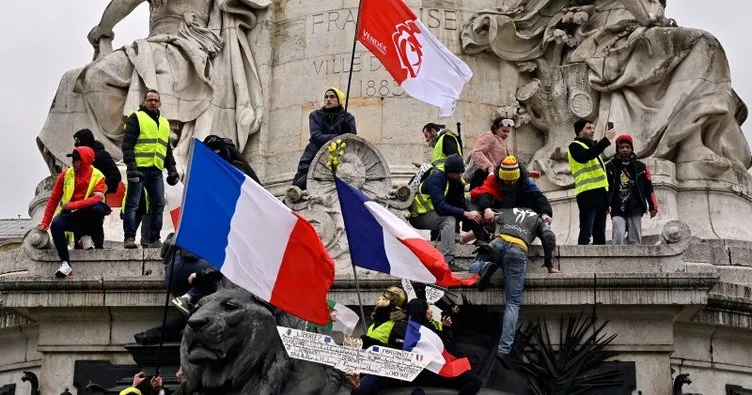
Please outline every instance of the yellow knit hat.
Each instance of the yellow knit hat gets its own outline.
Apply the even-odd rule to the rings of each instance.
[[[337,96],[340,105],[344,107],[345,103],[345,93],[343,92],[339,89],[335,87],[331,87],[326,91],[331,91],[335,93]]]
[[[520,170],[518,162],[515,156],[510,155],[504,158],[501,163],[499,168],[498,173],[499,178],[507,182],[516,182],[520,177]]]

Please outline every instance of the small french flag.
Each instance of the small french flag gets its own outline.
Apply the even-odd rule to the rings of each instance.
[[[426,368],[430,371],[444,377],[456,377],[470,370],[471,368],[468,358],[456,358],[447,352],[441,339],[437,334],[430,329],[409,319],[404,342],[403,350],[420,354],[431,359]]]
[[[343,181],[336,177],[336,186],[353,264],[360,267],[389,274],[393,276],[419,282],[447,286],[474,285],[479,277],[460,278],[451,272],[442,254],[411,227],[387,209]]]

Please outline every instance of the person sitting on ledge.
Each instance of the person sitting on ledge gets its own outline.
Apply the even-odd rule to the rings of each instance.
[[[54,244],[57,250],[61,263],[54,275],[59,278],[64,278],[72,274],[68,246],[72,240],[74,231],[83,235],[95,234],[98,227],[102,227],[103,217],[112,211],[104,202],[104,197],[107,189],[104,175],[91,165],[96,154],[90,147],[76,147],[72,153],[68,155],[72,160],[72,166],[58,176],[55,183],[45,209],[43,219],[38,226],[38,230],[45,231],[50,230]]]
[[[444,170],[435,169],[424,181],[419,184],[414,200],[410,208],[410,224],[417,229],[428,230],[439,233],[438,249],[444,256],[446,262],[452,270],[460,270],[454,263],[456,245],[455,240],[456,225],[458,221],[465,219],[480,224],[483,216],[477,211],[467,211],[461,176],[465,170],[462,158],[456,154],[451,154],[444,163]]]
[[[300,159],[297,172],[293,179],[293,185],[298,187],[304,191],[307,187],[307,177],[310,165],[319,150],[333,139],[338,136],[349,133],[356,134],[356,124],[354,116],[345,110],[344,106],[346,98],[344,93],[338,89],[333,87],[325,90],[324,102],[324,106],[309,113],[309,123],[310,139]]]

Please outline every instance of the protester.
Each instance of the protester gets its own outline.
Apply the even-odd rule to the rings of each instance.
[[[190,315],[201,298],[216,291],[217,282],[224,276],[216,268],[207,261],[174,244],[174,232],[166,237],[162,247],[161,254],[165,267],[165,285],[172,295],[179,295],[171,300],[172,304],[185,315]],[[175,266],[171,268],[173,261]]]
[[[608,197],[613,230],[611,242],[615,245],[625,244],[625,234],[627,234],[627,244],[640,244],[642,235],[641,218],[646,212],[650,212],[650,219],[656,216],[658,209],[658,203],[653,187],[651,173],[645,164],[637,159],[634,153],[632,136],[626,135],[620,135],[616,140],[617,155],[606,164],[606,172],[608,176]]]
[[[616,133],[612,128],[605,132],[605,137],[598,141],[594,141],[595,128],[591,120],[579,119],[574,124],[575,140],[568,146],[568,160],[575,183],[576,198],[579,211],[579,228],[578,245],[589,245],[592,236],[593,245],[605,245],[605,235],[608,206],[608,190],[609,186],[604,164],[601,155],[610,144]]]
[[[449,156],[454,155],[462,156],[462,143],[457,134],[445,128],[445,125],[440,125],[433,123],[428,123],[423,127],[422,132],[426,141],[433,149],[431,158],[431,162],[433,166],[440,170],[444,170],[445,162]]]
[[[542,216],[526,208],[506,208],[499,211],[494,220],[495,226],[494,239],[490,244],[481,247],[477,259],[470,264],[469,272],[481,274],[478,284],[478,290],[483,291],[488,287],[492,275],[500,268],[503,272],[503,284],[505,295],[505,307],[502,325],[502,332],[498,343],[497,355],[509,369],[509,356],[517,328],[517,323],[527,269],[528,249],[537,236],[541,241],[544,251],[544,266],[548,268],[548,273],[559,273],[559,270],[553,267],[553,258],[556,247],[556,241],[555,236],[548,223]]]
[[[163,170],[167,169],[168,174],[167,181],[169,185],[176,185],[179,179],[169,141],[170,129],[169,121],[160,115],[160,94],[154,90],[148,90],[144,98],[144,104],[134,113],[127,118],[122,146],[123,160],[127,167],[127,176],[128,184],[124,210],[124,248],[131,249],[138,247],[135,241],[137,226],[137,212],[142,193],[148,191],[149,205],[149,248],[161,248],[160,237],[163,219],[162,217],[165,204],[164,191]]]
[[[104,196],[107,188],[104,175],[91,165],[95,155],[94,151],[87,147],[77,147],[68,157],[72,157],[72,166],[58,176],[54,185],[45,209],[44,216],[38,228],[44,231],[50,229],[61,263],[55,274],[57,278],[63,278],[72,274],[68,249],[69,237],[65,232],[77,232],[84,235],[90,235],[97,232],[102,225],[103,218],[111,212],[110,208],[104,203]]]
[[[131,387],[126,388],[119,393],[119,395],[143,395],[142,390],[138,388],[146,381],[148,377],[144,371],[136,373],[134,376]]]
[[[261,183],[256,173],[247,160],[235,146],[231,139],[222,138],[216,135],[209,135],[204,139],[203,143],[210,149],[226,161],[242,171],[258,183]]]
[[[453,354],[454,350],[454,341],[452,331],[452,319],[448,316],[440,317],[441,321],[434,319],[433,314],[428,304],[424,299],[417,298],[408,302],[406,309],[409,319],[433,331],[441,338],[445,349],[449,354]],[[420,386],[426,386],[459,389],[458,395],[474,395],[478,393],[482,385],[482,378],[476,374],[469,370],[459,376],[453,377],[443,377],[426,369],[424,369],[416,378],[411,385]]]
[[[324,106],[320,109],[312,111],[309,115],[309,130],[311,136],[304,152],[300,159],[297,172],[293,179],[293,185],[305,190],[307,186],[307,176],[310,164],[319,150],[328,143],[332,139],[346,133],[356,134],[356,127],[355,118],[350,113],[345,111],[343,106],[345,102],[345,94],[339,89],[332,87],[325,91],[324,102]]]
[[[454,264],[455,248],[455,235],[457,222],[464,219],[480,224],[482,220],[481,214],[477,211],[467,211],[461,178],[464,171],[464,164],[462,158],[455,154],[446,158],[444,170],[435,170],[419,186],[410,209],[410,224],[417,229],[431,230],[439,233],[439,240],[437,246],[451,269],[458,269]]]
[[[493,229],[493,222],[495,214],[494,209],[521,207],[530,208],[538,214],[546,221],[551,222],[553,215],[552,208],[549,201],[534,182],[529,179],[527,170],[519,164],[515,156],[507,156],[494,170],[492,174],[488,176],[482,185],[470,191],[470,199],[472,208],[476,207],[484,215],[481,224],[471,224],[471,232],[462,235],[462,242],[468,242],[475,238],[482,241],[489,241],[488,232]],[[466,232],[468,227],[463,227]]]
[[[368,328],[366,334],[362,336],[363,348],[367,349],[374,345],[393,348],[401,350],[404,344],[404,339],[407,327],[405,308],[407,296],[403,289],[395,285],[386,289],[376,302],[371,318],[373,322]],[[375,395],[383,390],[400,385],[400,381],[390,378],[372,375],[365,375],[360,377],[356,374],[349,374],[347,379],[354,385],[353,394],[364,395]]]
[[[483,132],[479,135],[475,145],[472,150],[471,157],[477,169],[470,177],[466,177],[469,181],[469,188],[471,190],[483,184],[488,175],[493,173],[496,167],[508,154],[508,150],[506,145],[506,141],[515,122],[509,118],[499,117],[493,121],[490,131]]]
[[[95,151],[95,156],[92,165],[97,169],[105,176],[106,194],[112,194],[116,193],[121,180],[121,175],[117,166],[109,153],[104,149],[104,145],[95,139],[93,133],[88,129],[82,129],[73,134],[75,147],[88,147]],[[82,234],[74,231],[74,244],[75,248],[80,247],[87,250],[92,249],[102,249],[104,242],[104,233],[103,226],[92,227],[92,234]]]

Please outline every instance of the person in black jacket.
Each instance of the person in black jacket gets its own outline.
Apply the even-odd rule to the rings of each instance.
[[[410,224],[417,229],[430,230],[434,232],[439,232],[438,250],[443,254],[447,263],[452,270],[459,269],[454,265],[456,224],[463,219],[477,223],[481,223],[482,218],[479,212],[467,210],[461,177],[464,172],[464,162],[456,153],[446,158],[444,170],[435,169],[424,181],[420,183],[413,202],[410,208]]]
[[[600,141],[594,141],[595,127],[591,121],[580,119],[574,123],[575,138],[568,148],[568,156],[570,167],[581,166],[582,170],[572,172],[575,179],[576,197],[579,213],[579,226],[578,245],[588,245],[592,236],[593,245],[604,245],[606,240],[605,233],[608,208],[608,184],[606,178],[605,169],[601,155],[606,148],[611,144],[610,140],[615,137],[615,131],[611,126]]]
[[[239,150],[235,147],[234,142],[230,139],[220,137],[216,135],[209,135],[204,139],[203,143],[226,161],[242,171],[256,182],[260,184],[260,180],[254,170],[246,159]]]
[[[307,177],[310,165],[318,151],[332,139],[346,133],[356,134],[356,129],[355,118],[350,113],[345,111],[343,105],[345,101],[345,94],[337,88],[332,87],[325,92],[324,98],[325,102],[322,108],[312,111],[309,116],[309,128],[311,136],[303,154],[300,159],[297,172],[293,179],[293,185],[305,190],[307,186]]]
[[[118,168],[110,154],[106,151],[103,144],[95,139],[93,133],[88,129],[82,129],[73,134],[75,148],[83,146],[91,148],[95,152],[95,156],[92,166],[100,171],[105,176],[106,194],[115,194],[121,181],[121,175]],[[94,248],[99,249],[103,248],[104,238],[104,233],[102,225],[92,228],[92,235],[86,235],[74,232],[75,244],[75,248],[82,248],[87,249]]]
[[[451,327],[453,322],[449,316],[439,317],[442,321],[436,320],[426,300],[420,298],[416,298],[408,302],[406,309],[407,314],[410,320],[419,324],[429,329],[441,337],[445,349],[449,354],[453,354],[454,350],[454,339]],[[478,393],[482,385],[482,378],[471,371],[467,371],[455,377],[444,377],[430,371],[431,370],[424,369],[411,384],[418,386],[428,386],[458,389],[458,395],[474,395]]]
[[[633,152],[633,141],[630,135],[621,135],[616,139],[617,155],[606,164],[606,170],[609,185],[608,198],[613,227],[612,244],[616,245],[625,244],[625,234],[627,234],[627,244],[641,244],[641,218],[645,213],[649,212],[652,219],[658,212],[658,203],[654,191],[650,171],[644,163],[638,160]]]
[[[474,237],[481,241],[489,241],[489,231],[492,231],[494,225],[495,209],[519,207],[529,208],[536,212],[544,220],[550,223],[554,214],[548,199],[533,181],[529,179],[528,171],[517,160],[515,156],[507,156],[495,169],[494,174],[490,174],[482,185],[470,191],[471,203],[483,214],[483,222],[478,226],[472,226],[472,232]],[[472,237],[465,236],[466,240]]]

